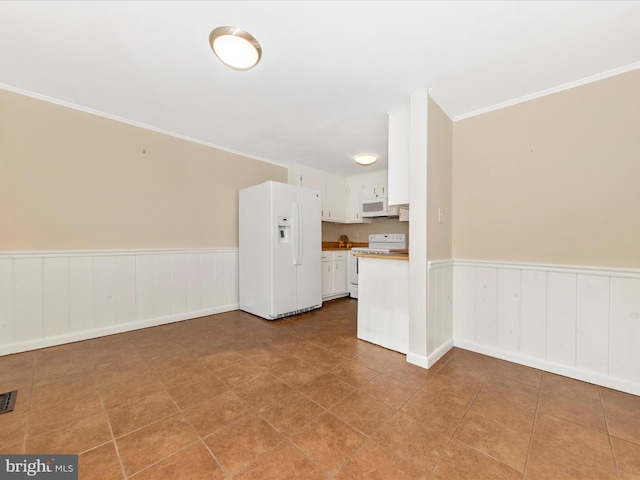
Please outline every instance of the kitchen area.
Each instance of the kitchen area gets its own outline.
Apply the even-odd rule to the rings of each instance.
[[[289,183],[316,189],[321,192],[322,206],[322,298],[324,302],[347,296],[358,300],[358,338],[403,353],[407,353],[409,321],[408,316],[408,255],[409,235],[408,206],[388,206],[388,179],[386,169],[345,178],[302,165],[296,165],[289,169]]]

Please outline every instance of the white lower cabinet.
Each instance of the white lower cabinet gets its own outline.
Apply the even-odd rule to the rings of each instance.
[[[327,300],[349,295],[348,254],[350,253],[346,251],[322,251],[322,292],[323,300]]]

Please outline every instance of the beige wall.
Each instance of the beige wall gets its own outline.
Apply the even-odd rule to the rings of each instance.
[[[7,91],[0,89],[0,251],[226,247],[237,247],[237,195],[240,188],[270,180],[286,182],[287,168],[262,162]]]
[[[322,222],[322,241],[327,242],[337,242],[341,235],[347,235],[352,242],[368,242],[368,236],[372,233],[405,233],[408,239],[409,227],[409,222],[401,222],[395,217],[389,218],[374,218],[372,223],[352,224],[343,224],[327,222]]]
[[[428,98],[427,115],[428,120],[427,127],[427,257],[429,261],[436,260],[451,259],[452,231],[452,139],[453,123],[431,97]],[[442,222],[438,218],[438,207],[442,212]]]
[[[497,260],[577,265],[640,268],[640,69],[627,73],[454,123],[453,148],[453,256],[458,259]]]

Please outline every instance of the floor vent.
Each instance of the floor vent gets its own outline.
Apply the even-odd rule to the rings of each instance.
[[[10,392],[0,394],[0,414],[11,411],[13,410],[17,396],[18,391],[15,390]]]

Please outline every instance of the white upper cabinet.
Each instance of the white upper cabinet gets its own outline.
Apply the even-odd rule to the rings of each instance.
[[[292,165],[288,170],[288,183],[314,189],[320,193],[322,214],[322,221],[328,221],[342,223],[346,222],[346,187],[344,178],[334,174],[318,169],[301,164]]]
[[[311,188],[321,193],[322,221],[341,223],[371,223],[371,218],[361,218],[361,202],[363,198],[388,195],[387,176],[387,170],[380,170],[345,178],[338,175],[301,164],[296,164],[288,168],[288,183]],[[390,216],[398,215],[398,210],[390,207],[389,212]]]
[[[345,178],[337,175],[328,173],[325,178],[325,184],[326,200],[323,208],[324,212],[323,220],[342,223],[346,222],[346,189]]]
[[[371,223],[371,218],[363,218],[360,211],[363,186],[361,181],[360,176],[346,177],[347,204],[346,219],[347,223]]]
[[[387,172],[384,170],[379,170],[373,172],[356,176],[361,180],[362,186],[361,196],[365,198],[370,197],[383,196],[387,194]]]
[[[409,104],[408,105],[388,112],[389,128],[388,137],[388,205],[409,205],[409,150],[410,112]]]

